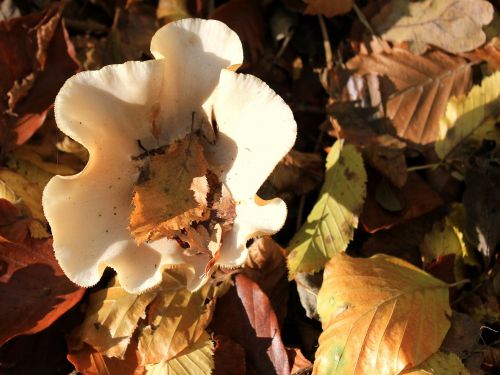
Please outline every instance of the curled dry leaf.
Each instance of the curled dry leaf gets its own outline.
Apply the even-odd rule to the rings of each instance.
[[[313,365],[312,364],[302,353],[300,349],[296,348],[287,348],[287,352],[290,360],[291,374],[295,374],[308,368]]]
[[[426,51],[431,44],[451,53],[467,52],[476,48],[486,42],[486,36],[481,27],[491,22],[493,18],[494,8],[487,0],[426,0],[417,2],[408,0],[393,0],[381,9],[380,13],[371,20],[376,32],[381,35],[384,39],[395,42],[409,42],[411,51],[421,54]]]
[[[54,257],[51,240],[36,240],[31,242],[30,246],[12,242],[0,237],[0,264],[2,264],[2,272],[0,276],[0,294],[2,298],[2,303],[0,309],[0,346],[11,338],[23,334],[30,334],[38,332],[48,327],[57,319],[76,304],[83,296],[84,290],[71,283],[65,276]]]
[[[319,198],[308,217],[306,222],[292,239],[288,248],[290,252],[287,260],[290,280],[298,272],[314,272],[320,270],[327,261],[337,253],[345,251],[354,234],[354,230],[358,224],[358,217],[361,212],[366,194],[366,174],[361,156],[354,146],[346,144],[340,139],[333,146],[327,157],[326,166],[325,182],[321,190]]]
[[[449,55],[439,51],[432,51],[423,56],[417,56],[403,49],[395,48],[389,53],[381,53],[366,55],[358,55],[347,62],[347,68],[363,76],[378,75],[380,90],[383,99],[382,103],[385,111],[385,116],[391,120],[397,135],[411,142],[424,145],[436,141],[440,135],[439,122],[444,113],[450,97],[462,94],[468,89],[471,78],[471,64],[462,58]]]
[[[336,256],[327,263],[324,274],[324,281],[318,296],[318,309],[324,330],[319,339],[319,345],[316,355],[313,374],[321,375],[362,374],[382,374],[395,375],[406,369],[416,366],[438,350],[450,326],[451,309],[448,300],[449,296],[448,285],[434,278],[423,271],[400,259],[381,254],[367,259],[354,259],[342,253]]]
[[[321,14],[327,17],[332,17],[338,15],[344,14],[350,12],[354,4],[354,0],[306,0],[307,6],[304,12],[306,14],[314,14],[312,15]]]
[[[42,125],[58,91],[66,79],[78,70],[78,65],[74,56],[74,50],[61,19],[62,6],[55,5],[42,12],[14,18],[0,22],[0,51],[5,58],[0,60],[0,96],[4,98],[9,97],[9,101],[3,100],[0,105],[0,144],[4,150],[10,150],[16,145],[26,142],[37,129]]]

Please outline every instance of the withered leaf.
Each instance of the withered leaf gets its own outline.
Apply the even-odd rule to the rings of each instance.
[[[482,45],[487,37],[481,28],[492,21],[494,9],[488,1],[482,0],[471,1],[467,0],[427,0],[415,2],[408,0],[393,0],[382,9],[379,14],[371,20],[375,29],[384,39],[396,42],[410,41],[410,49],[416,53],[424,53],[430,44],[452,53],[470,51]]]
[[[319,344],[314,365],[314,373],[318,375],[363,374],[383,373],[394,375],[421,363],[439,348],[450,326],[451,309],[448,300],[449,296],[448,285],[434,278],[423,271],[400,259],[381,254],[367,259],[356,259],[340,253],[328,262],[324,274],[324,281],[318,296],[318,309],[324,330],[319,339]]]
[[[402,49],[396,48],[389,52],[366,55],[359,55],[348,61],[347,67],[360,75],[378,75],[380,82],[380,90],[382,94],[382,101],[385,111],[385,116],[391,120],[397,135],[411,142],[424,145],[435,141],[439,136],[439,121],[445,112],[446,106],[450,97],[461,95],[469,88],[471,77],[471,65],[464,59],[449,55],[439,51],[432,51],[420,57]]]
[[[66,277],[54,257],[51,239],[32,241],[30,246],[14,243],[0,237],[0,264],[2,264],[2,272],[0,276],[0,293],[2,300],[0,307],[0,346],[11,338],[23,334],[30,334],[38,332],[49,326],[57,319],[76,304],[82,298],[84,290],[71,283]]]
[[[350,12],[354,4],[354,0],[306,0],[307,6],[304,13],[307,14],[314,14],[312,15],[321,14],[327,17],[332,17],[338,15],[344,14]]]
[[[214,352],[214,356],[215,366],[213,374],[216,375],[230,375],[235,374],[242,375],[246,375],[245,356],[245,351],[242,346],[226,336],[222,335],[216,335],[215,338],[216,344]]]
[[[134,208],[130,217],[130,230],[138,244],[163,236],[171,236],[175,232],[189,227],[193,221],[201,221],[208,218],[207,202],[208,182],[205,176],[207,172],[207,164],[203,152],[203,148],[196,136],[192,134],[174,144],[163,154],[154,155],[143,160],[142,172],[146,181],[135,185],[134,189],[133,204]]]

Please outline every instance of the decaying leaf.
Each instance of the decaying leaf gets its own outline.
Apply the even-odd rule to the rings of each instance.
[[[144,367],[141,363],[140,353],[137,352],[137,343],[129,345],[123,359],[114,358],[110,358],[97,351],[87,344],[78,343],[78,347],[73,347],[70,341],[69,346],[68,360],[75,366],[77,371],[85,375],[110,375],[115,374],[140,375],[144,375]]]
[[[132,336],[137,326],[139,319],[144,318],[146,308],[149,304],[156,296],[156,292],[150,292],[139,295],[128,293],[121,288],[116,280],[115,278],[107,288],[96,291],[90,297],[85,319],[73,335],[78,340],[91,346],[101,354],[109,358],[113,357],[123,359]]]
[[[441,159],[452,158],[460,153],[460,148],[466,147],[471,142],[477,149],[483,139],[500,139],[500,133],[496,127],[496,119],[500,114],[500,71],[483,79],[481,86],[474,86],[466,96],[460,96],[451,98],[447,104],[446,111],[440,121],[440,135],[439,139],[435,144],[435,150],[437,154]]]
[[[272,173],[268,178],[272,185],[280,192],[293,192],[297,194],[306,194],[319,187],[323,179],[323,157],[317,153],[308,153],[291,150],[277,165]]]
[[[307,6],[305,10],[305,14],[314,14],[312,15],[321,14],[327,17],[332,17],[338,15],[344,14],[350,12],[353,6],[354,0],[306,0]]]
[[[226,375],[237,374],[246,375],[245,351],[242,346],[226,336],[222,335],[216,335],[215,338],[216,344],[214,352],[214,357],[215,367],[212,375]]]
[[[130,217],[130,230],[138,244],[167,235],[173,238],[173,233],[189,227],[193,221],[202,221],[208,218],[207,202],[208,182],[205,176],[207,172],[207,163],[203,154],[203,147],[194,135],[187,137],[171,146],[165,153],[152,156],[141,162],[141,175],[138,183],[134,189],[133,205],[134,209]]]
[[[243,275],[237,275],[235,279],[235,288],[231,288],[219,301],[210,327],[218,335],[225,335],[243,347],[246,353],[247,369],[249,373],[286,375],[290,373],[288,357],[282,341],[278,322],[269,300],[256,283]]]
[[[288,351],[290,360],[292,369],[291,368],[291,373],[294,374],[298,373],[312,366],[312,364],[302,353],[300,349],[296,348],[290,348],[286,350]]]
[[[327,263],[324,274],[324,281],[318,296],[318,309],[324,330],[319,339],[319,344],[314,365],[314,374],[320,375],[361,374],[398,374],[403,370],[414,367],[438,350],[450,326],[451,311],[448,300],[448,285],[434,278],[423,271],[400,259],[381,254],[365,259],[356,259],[340,253]]]
[[[82,298],[84,290],[71,283],[65,276],[54,257],[51,239],[32,241],[31,246],[14,243],[0,237],[0,262],[2,269],[0,276],[0,293],[2,300],[0,307],[0,346],[11,338],[23,334],[33,334],[46,328],[77,303]]]
[[[471,65],[464,59],[449,55],[439,51],[432,51],[422,56],[418,56],[400,48],[394,48],[391,52],[377,53],[366,55],[359,55],[348,61],[347,67],[362,76],[375,75],[379,76],[379,85],[386,117],[392,120],[395,131],[399,136],[411,142],[424,145],[435,141],[439,135],[439,120],[443,115],[450,97],[462,94],[468,89],[471,77]]]
[[[214,344],[207,333],[203,332],[202,336],[184,352],[172,359],[155,364],[147,365],[145,375],[203,375],[210,374],[214,366],[214,360],[213,356],[214,348]]]
[[[44,215],[41,202],[42,194],[42,188],[21,175],[7,168],[0,168],[0,186],[3,186],[0,192],[6,192],[0,198],[6,199],[18,206],[25,215],[34,219],[29,225],[31,236],[34,238],[45,238],[49,236],[46,227],[47,222]]]
[[[412,51],[419,54],[425,52],[430,44],[452,53],[466,52],[477,48],[486,41],[486,36],[481,27],[491,22],[493,18],[494,8],[488,1],[482,0],[471,1],[467,0],[426,0],[422,1],[398,0],[393,0],[382,9],[379,14],[371,20],[375,29],[384,39],[395,42],[409,42]]]
[[[139,349],[146,364],[158,363],[171,360],[190,348],[204,336],[205,330],[211,319],[215,306],[215,298],[221,289],[208,282],[199,291],[191,292],[186,289],[186,278],[185,271],[181,270],[169,270],[164,273],[164,279],[157,294],[156,298],[149,307],[146,321],[147,325],[139,332]]]
[[[3,57],[0,61],[0,96],[7,99],[0,102],[0,145],[4,150],[9,150],[27,141],[38,128],[42,125],[58,91],[64,82],[68,78],[78,70],[78,65],[74,56],[74,50],[61,19],[61,15],[64,5],[54,4],[42,12],[0,21],[0,49]]]
[[[340,140],[335,143],[327,157],[325,181],[318,200],[309,215],[306,222],[293,238],[288,248],[290,252],[288,256],[289,277],[292,278],[297,272],[314,272],[320,270],[327,261],[337,253],[345,251],[349,242],[353,238],[354,230],[358,224],[358,217],[361,212],[366,194],[366,182],[367,178],[361,155],[353,145],[344,145],[344,141]]]
[[[469,375],[470,373],[468,369],[464,365],[459,357],[453,353],[446,353],[439,350],[417,367],[407,371],[403,371],[400,375],[447,375],[451,374],[458,375]]]
[[[480,266],[475,259],[473,254],[467,245],[464,238],[464,234],[466,224],[464,207],[458,204],[447,217],[440,221],[434,224],[431,231],[425,235],[420,247],[424,265],[428,265],[440,257],[452,254],[455,255],[454,259],[455,265],[454,270],[455,280],[461,280],[465,278],[464,267],[466,264],[472,266]]]

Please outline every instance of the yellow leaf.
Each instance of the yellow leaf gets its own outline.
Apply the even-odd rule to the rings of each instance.
[[[100,290],[92,294],[89,299],[89,306],[87,310],[85,320],[78,329],[76,336],[82,341],[90,345],[99,352],[108,357],[112,357],[123,358],[131,338],[137,326],[139,319],[144,318],[146,308],[156,296],[156,292],[150,292],[139,295],[127,293],[114,278],[108,288]]]
[[[203,332],[199,340],[187,350],[175,358],[152,365],[146,365],[146,375],[206,375],[211,373],[214,366],[213,351],[214,353],[214,345],[209,336],[206,332]]]
[[[466,52],[477,48],[486,41],[486,36],[482,29],[483,25],[489,24],[493,20],[494,7],[486,0],[425,0],[416,2],[408,0],[394,0],[386,5],[372,21],[375,29],[384,39],[395,42],[409,42],[411,50],[416,53],[424,53],[430,44],[452,53]]]
[[[158,6],[157,10],[156,15],[158,19],[164,18],[166,23],[190,17],[190,15],[187,6],[187,0],[160,0]]]
[[[440,138],[435,144],[435,150],[438,156],[442,159],[449,158],[458,153],[459,149],[465,143],[471,141],[477,143],[481,139],[486,136],[491,139],[499,139],[498,129],[495,127],[496,119],[500,114],[500,71],[483,79],[481,86],[474,86],[466,96],[454,97],[449,100],[444,117],[440,120]]]
[[[156,298],[150,306],[148,314],[148,324],[139,334],[139,349],[146,364],[157,363],[174,358],[200,340],[211,319],[215,306],[215,298],[219,290],[210,282],[196,292],[191,292],[186,289],[186,277],[183,270],[178,270],[169,270],[164,273],[164,280]]]
[[[313,374],[318,375],[369,374],[397,375],[403,370],[422,363],[425,359],[438,350],[450,326],[451,311],[448,300],[449,296],[448,285],[403,260],[390,256],[379,254],[367,259],[356,259],[340,253],[329,261],[325,267],[323,284],[318,295],[318,312],[321,318],[323,329],[316,354]]]
[[[298,272],[314,272],[320,270],[328,260],[337,253],[345,251],[354,234],[354,230],[358,224],[358,218],[363,206],[366,195],[366,182],[367,178],[361,155],[353,145],[345,145],[342,140],[335,142],[327,158],[325,180],[319,198],[308,217],[306,222],[292,239],[288,248],[290,252],[287,259],[290,279]]]
[[[344,14],[350,12],[353,6],[354,0],[306,0],[307,6],[304,12],[306,14],[310,14],[314,15],[321,14],[327,17],[332,17],[338,15]]]
[[[446,353],[439,351],[435,353],[419,366],[413,369],[401,373],[401,375],[451,375],[449,374],[458,375],[468,375],[471,373],[466,369],[461,360],[455,353]]]
[[[42,188],[14,171],[6,168],[0,168],[0,198],[6,199],[20,208],[24,214],[35,219],[29,225],[30,233],[33,238],[45,238],[50,235],[45,228],[46,220],[44,216],[41,202],[42,192]]]
[[[463,233],[465,229],[465,210],[462,204],[457,204],[446,218],[434,224],[431,231],[425,235],[424,239],[420,246],[422,257],[424,264],[429,264],[440,256],[455,254],[455,267],[454,271],[456,281],[461,280],[465,278],[464,273],[464,265],[479,266],[477,261],[465,242]]]

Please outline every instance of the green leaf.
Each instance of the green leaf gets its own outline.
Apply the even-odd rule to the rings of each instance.
[[[418,268],[398,258],[380,254],[367,259],[352,258],[341,252],[329,261],[325,267],[323,283],[318,295],[318,310],[322,323],[323,331],[319,338],[319,346],[316,352],[313,374],[318,375],[386,374],[395,375],[406,369],[419,364],[439,349],[450,326],[449,286]]]
[[[198,341],[183,354],[182,353],[177,357],[170,360],[161,362],[157,364],[146,366],[146,375],[203,375],[210,374],[214,366],[214,361],[213,357],[214,345],[209,336],[205,331]]]
[[[339,140],[333,146],[327,157],[326,166],[325,182],[320,192],[319,198],[308,217],[306,222],[291,240],[288,250],[290,251],[288,258],[289,277],[293,278],[296,273],[305,272],[314,272],[320,270],[329,259],[339,253],[345,251],[354,234],[354,230],[358,225],[358,218],[363,206],[366,195],[366,185],[367,177],[361,154],[351,145],[344,145],[343,140]]]
[[[465,148],[467,144],[474,143],[476,148],[484,138],[500,140],[500,135],[498,131],[495,127],[496,119],[500,114],[500,71],[483,79],[481,86],[474,86],[466,96],[452,97],[448,103],[444,117],[440,120],[440,140],[436,141],[435,146],[435,150],[438,156],[442,159],[450,159],[460,153],[460,148]]]

